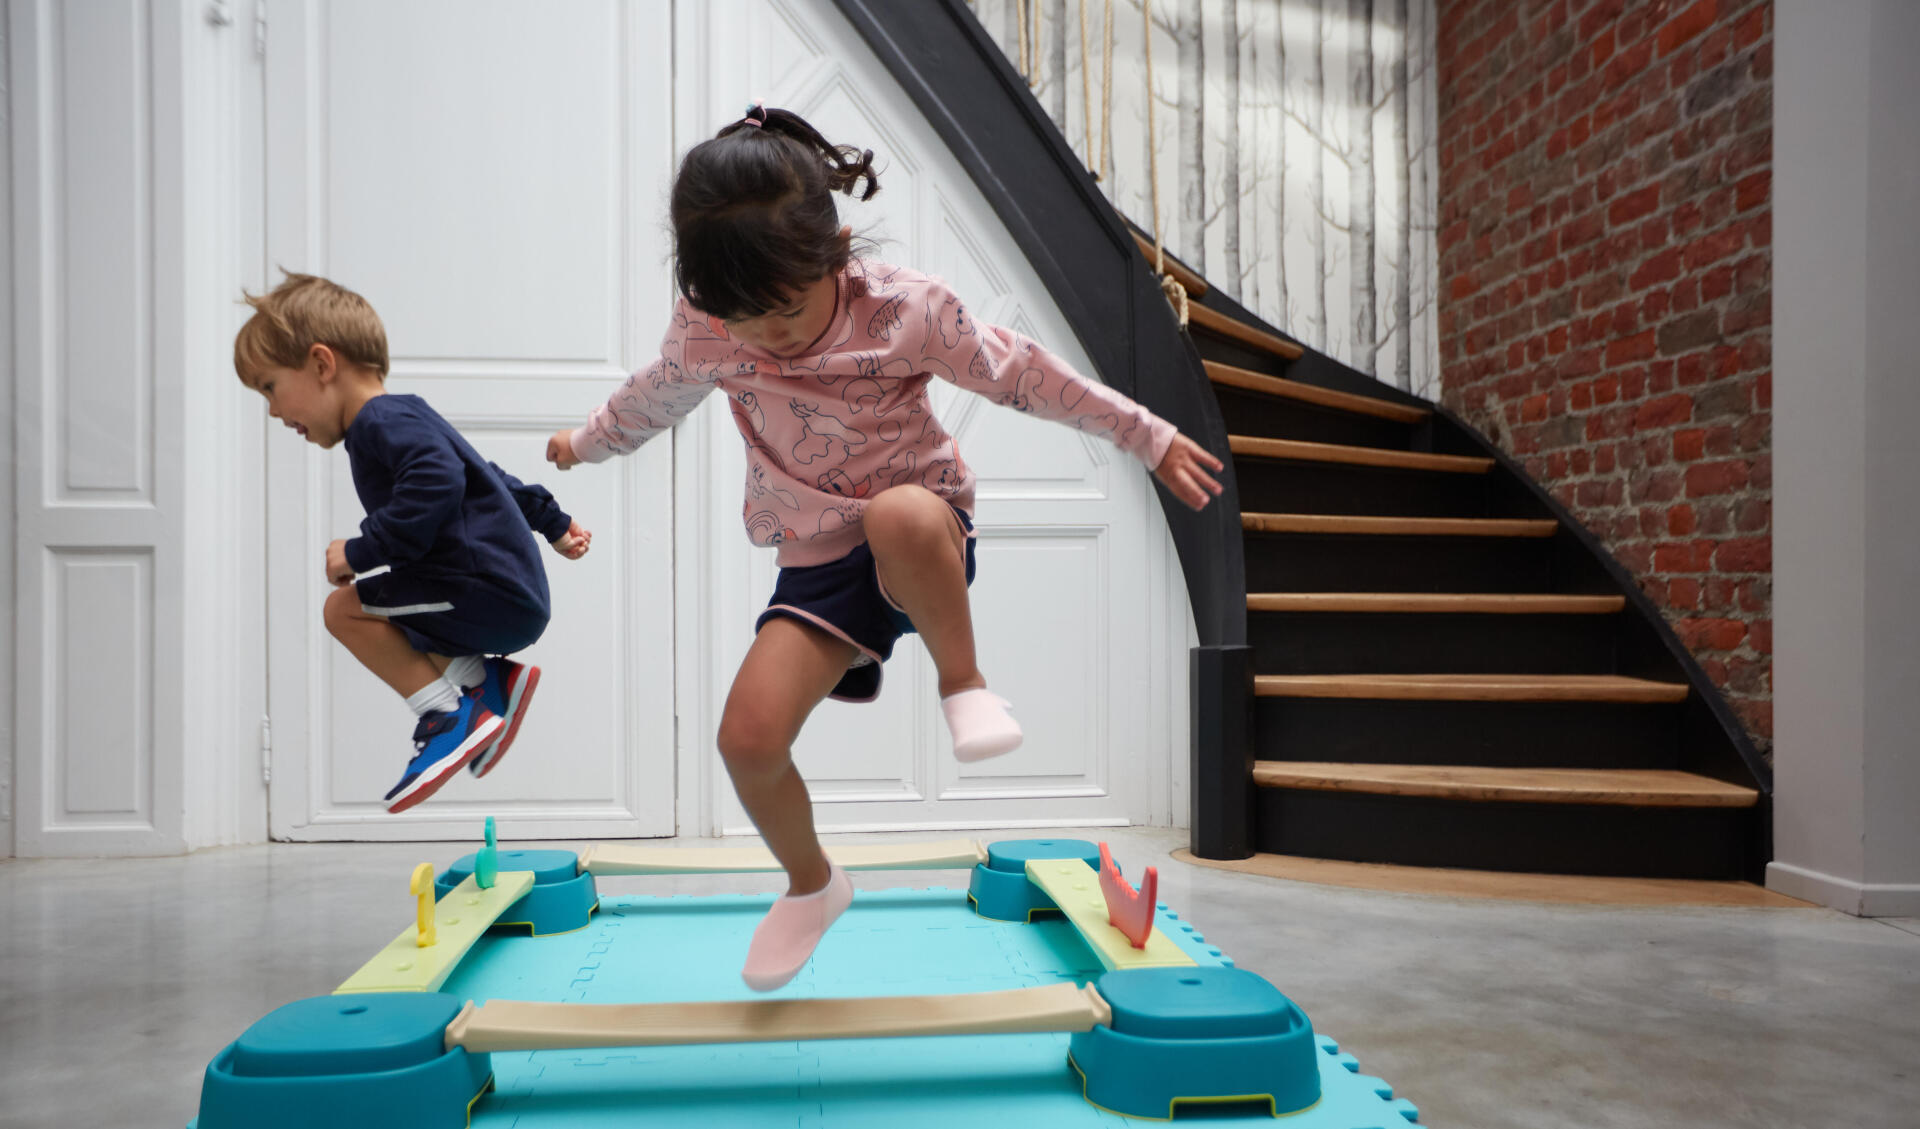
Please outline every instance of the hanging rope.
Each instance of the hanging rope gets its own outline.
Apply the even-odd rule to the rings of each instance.
[[[1167,269],[1161,231],[1161,217],[1157,151],[1155,136],[1155,100],[1151,43],[1152,39],[1151,0],[1142,0],[1144,49],[1146,80],[1147,124],[1154,239],[1154,269],[1163,290],[1177,309],[1179,322],[1183,330],[1188,325],[1189,308],[1187,290]]]
[[[1099,159],[1096,163],[1096,179],[1101,176],[1111,160],[1111,112],[1114,43],[1113,0],[1105,0],[1104,31],[1101,125],[1100,134],[1101,146]]]
[[[1017,0],[1019,68],[1021,75],[1027,78],[1031,88],[1032,82],[1029,58],[1030,54],[1028,35],[1028,0]]]
[[[1095,139],[1093,129],[1092,102],[1090,96],[1090,82],[1088,72],[1092,61],[1088,51],[1087,30],[1087,0],[1079,0],[1079,26],[1082,63],[1081,72],[1084,127],[1089,170],[1095,179],[1099,178]]]

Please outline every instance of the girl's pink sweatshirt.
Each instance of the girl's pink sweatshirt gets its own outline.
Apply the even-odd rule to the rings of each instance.
[[[690,413],[716,386],[728,392],[733,417],[748,449],[744,520],[753,544],[777,546],[781,567],[821,564],[843,556],[865,540],[860,519],[867,501],[890,486],[918,483],[972,515],[975,479],[953,441],[932,414],[926,386],[935,375],[1006,406],[1104,437],[1151,469],[1159,466],[1176,429],[1127,398],[1081,376],[1030,339],[1003,328],[977,323],[942,281],[896,266],[856,259],[841,273],[836,308],[828,328],[803,356],[777,357],[730,337],[723,323],[679,300],[657,361],[630,376],[571,438],[576,457],[592,463],[634,450]]]

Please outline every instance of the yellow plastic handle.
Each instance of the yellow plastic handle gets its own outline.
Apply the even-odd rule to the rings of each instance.
[[[434,868],[431,863],[423,862],[416,867],[411,878],[410,891],[417,899],[417,946],[424,948],[436,944],[435,921],[435,899]]]

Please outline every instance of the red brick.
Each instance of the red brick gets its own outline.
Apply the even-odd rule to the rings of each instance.
[[[1726,541],[1721,543],[1715,554],[1714,563],[1720,569],[1727,572],[1767,572],[1771,570],[1771,538],[1766,536],[1759,536]]]
[[[1655,571],[1673,573],[1692,573],[1705,572],[1711,565],[1712,550],[1715,543],[1711,541],[1678,541],[1657,545],[1654,550],[1653,565]]]
[[[1741,179],[1736,185],[1736,206],[1738,211],[1745,212],[1753,208],[1765,205],[1770,201],[1770,170],[1761,170]]]
[[[1672,436],[1672,453],[1675,461],[1688,462],[1697,460],[1703,457],[1705,444],[1705,433],[1703,429],[1694,428],[1677,431]]]
[[[1678,610],[1693,610],[1699,606],[1701,587],[1697,580],[1690,578],[1678,578],[1667,582],[1666,588],[1668,605]]]
[[[1670,508],[1666,512],[1666,528],[1668,533],[1675,536],[1684,536],[1693,532],[1696,527],[1696,520],[1692,505],[1682,504]]]
[[[1681,272],[1683,257],[1681,249],[1674,248],[1651,257],[1629,277],[1628,284],[1633,290],[1638,291],[1678,278]]]
[[[1686,470],[1686,488],[1688,497],[1699,497],[1730,493],[1747,486],[1751,477],[1751,467],[1744,461],[1733,460],[1713,463],[1696,463]]]
[[[1749,627],[1749,641],[1756,652],[1769,655],[1773,653],[1772,630],[1772,623],[1770,619],[1754,621]]]
[[[1656,183],[1614,199],[1609,209],[1609,222],[1617,227],[1625,225],[1651,214],[1658,208],[1660,196],[1660,186]]]
[[[1693,403],[1690,395],[1676,394],[1644,402],[1637,408],[1635,420],[1636,430],[1650,430],[1668,427],[1688,421],[1691,417]]]
[[[1675,624],[1676,633],[1690,649],[1701,649],[1727,651],[1737,648],[1747,635],[1747,625],[1741,621],[1722,618],[1685,618]]]
[[[1733,45],[1735,50],[1743,50],[1759,40],[1765,33],[1770,4],[1762,4],[1757,6],[1736,24],[1734,30]]]

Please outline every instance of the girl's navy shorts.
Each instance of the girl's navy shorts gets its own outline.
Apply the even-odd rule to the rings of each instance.
[[[780,568],[770,603],[756,621],[756,632],[772,618],[783,617],[814,626],[855,645],[860,651],[829,696],[843,701],[866,702],[876,699],[882,683],[882,665],[901,635],[915,632],[914,624],[882,588],[870,546],[864,542],[843,557],[821,565]],[[974,524],[962,510],[950,506],[966,535],[965,574],[969,586],[976,575]]]
[[[360,578],[354,584],[364,612],[382,616],[402,631],[415,650],[452,657],[513,654],[530,646],[542,636],[550,617],[549,609],[532,604],[527,597],[473,577],[451,576],[418,577],[402,572],[391,571]]]

